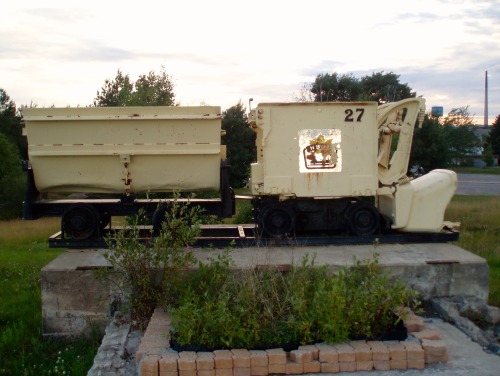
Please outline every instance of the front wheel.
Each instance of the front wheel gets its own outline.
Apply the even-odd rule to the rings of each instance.
[[[349,233],[358,236],[366,236],[375,234],[380,229],[380,215],[377,209],[371,204],[363,202],[356,202],[349,207],[346,215],[347,225]]]

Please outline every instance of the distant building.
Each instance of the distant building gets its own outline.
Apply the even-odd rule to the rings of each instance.
[[[480,126],[478,125],[473,127],[474,134],[481,140],[485,139],[489,134],[492,128],[491,126]]]
[[[434,106],[432,107],[431,108],[431,116],[434,117],[442,117],[443,115],[443,106]]]

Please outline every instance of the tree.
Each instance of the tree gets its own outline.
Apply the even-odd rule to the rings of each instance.
[[[455,164],[462,164],[467,155],[477,154],[477,150],[480,146],[480,141],[473,131],[473,116],[469,113],[468,106],[461,106],[463,107],[454,108],[444,117],[441,123],[444,128],[445,135],[448,142],[448,148]]]
[[[363,97],[356,98],[373,101],[376,101],[380,104],[391,102],[395,102],[403,99],[410,98],[415,96],[408,84],[403,84],[399,82],[400,76],[393,73],[394,72],[385,73],[383,71],[374,73],[370,76],[364,76],[360,82]]]
[[[410,158],[410,166],[421,166],[427,171],[434,169],[447,167],[451,161],[451,155],[449,151],[449,147],[444,129],[439,123],[438,119],[426,116],[424,120],[421,128],[415,128]]]
[[[140,75],[135,84],[136,91],[133,94],[131,104],[136,105],[171,106],[175,104],[175,96],[173,90],[174,86],[172,80],[166,73],[163,67],[159,75],[151,71],[146,75]]]
[[[442,123],[443,125],[464,126],[472,126],[474,123],[473,119],[473,115],[470,114],[468,110],[469,106],[461,106],[463,107],[454,108],[443,118]]]
[[[17,147],[20,158],[27,159],[27,143],[26,139],[22,134],[21,117],[17,110],[14,102],[10,100],[10,98],[4,89],[0,89],[0,133],[6,136],[9,141]]]
[[[465,162],[465,158],[469,155],[478,154],[478,149],[480,146],[480,141],[473,131],[473,126],[471,125],[456,126],[452,125],[444,125],[443,128],[448,145],[448,149],[452,157],[455,164],[462,164]]]
[[[227,155],[229,163],[231,167],[231,178],[230,182],[233,187],[242,187],[250,172],[250,165],[255,159],[256,152],[255,143],[256,135],[251,129],[243,106],[240,101],[238,104],[229,108],[223,113],[222,128],[226,133],[222,138],[222,142],[227,146]]]
[[[174,86],[171,77],[167,75],[163,66],[159,74],[151,71],[146,75],[140,75],[136,82],[132,83],[128,74],[124,75],[119,69],[114,80],[106,79],[101,91],[98,91],[93,105],[97,107],[112,106],[170,106],[175,105],[175,95],[173,90]]]
[[[367,75],[359,79],[350,74],[345,74],[341,75],[337,73],[317,75],[314,83],[310,86],[310,90],[314,97],[314,101],[318,102],[333,101],[376,101],[380,104],[397,101],[408,98],[414,97],[412,90],[406,83],[403,84],[399,82],[400,76],[392,72],[386,73],[382,71],[371,75]],[[302,91],[299,98],[307,98]]]
[[[313,85],[312,83],[311,91],[314,95],[314,102],[340,101],[352,101],[357,99],[361,90],[358,80],[351,74],[340,75],[337,73],[327,74],[318,74]]]
[[[97,91],[97,95],[94,101],[94,106],[101,107],[110,106],[108,107],[124,106],[131,101],[133,87],[128,74],[124,76],[119,69],[115,78],[113,81],[106,79],[104,85],[101,89],[101,92]]]
[[[0,219],[10,219],[21,215],[22,211],[22,204],[24,193],[24,176],[21,168],[21,164],[18,151],[15,145],[10,141],[6,135],[0,133]]]
[[[487,167],[492,167],[494,163],[494,158],[491,144],[487,144],[486,142],[484,149],[483,156],[483,160],[486,164]]]
[[[492,128],[487,139],[487,145],[491,145],[492,153],[497,156],[497,164],[499,164],[500,166],[500,115],[498,115],[492,125]]]

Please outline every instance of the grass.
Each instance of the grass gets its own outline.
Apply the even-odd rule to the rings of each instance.
[[[452,167],[448,168],[458,173],[477,174],[485,174],[500,175],[500,167],[486,167],[482,168],[474,167]]]
[[[448,208],[445,216],[446,220],[461,222],[459,241],[456,243],[461,247],[486,259],[490,269],[490,286],[489,303],[494,306],[500,307],[500,197],[496,196],[455,196]]]
[[[70,343],[42,339],[41,288],[40,269],[60,254],[61,250],[48,248],[47,237],[59,229],[59,219],[42,219],[35,221],[10,220],[0,222],[0,280],[2,287],[0,291],[0,355],[0,375],[86,375],[91,366],[101,338],[96,334],[94,339],[76,339]]]

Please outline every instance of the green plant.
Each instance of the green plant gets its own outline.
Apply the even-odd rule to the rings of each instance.
[[[180,203],[176,195],[173,200],[160,206],[162,218],[160,233],[146,242],[141,236],[143,213],[139,213],[127,227],[105,240],[109,248],[104,254],[105,259],[112,265],[113,269],[101,269],[96,272],[96,276],[100,278],[109,278],[123,298],[130,306],[130,312],[140,328],[144,329],[154,309],[162,298],[169,300],[175,299],[175,286],[179,285],[183,275],[182,271],[189,267],[193,262],[193,257],[190,251],[190,247],[194,242],[199,233],[198,217],[201,210],[197,207]]]
[[[66,374],[77,375],[86,375],[91,366],[102,337],[97,331],[91,338],[75,338],[69,341],[42,339],[42,318],[40,269],[60,254],[63,250],[47,248],[47,236],[57,231],[59,227],[58,221],[52,218],[45,218],[35,221],[12,220],[0,222],[0,279],[2,286],[0,293],[0,357],[0,375],[46,375],[55,374],[55,365],[61,375],[64,367]]]
[[[250,200],[237,200],[236,207],[236,213],[234,217],[232,218],[232,222],[236,224],[240,224],[253,223],[254,219],[253,218],[253,212],[252,205]]]
[[[490,274],[490,285],[489,304],[500,307],[500,196],[455,196],[448,207],[445,216],[447,220],[461,223],[459,239],[457,245],[487,260]],[[499,168],[489,170],[500,172]]]
[[[172,337],[182,345],[194,344],[209,348],[225,348],[275,346],[287,343],[309,343],[319,340],[334,342],[344,341],[351,337],[375,338],[397,322],[394,312],[398,307],[407,306],[416,300],[415,293],[406,289],[401,282],[391,280],[379,267],[377,254],[373,260],[354,261],[354,266],[342,268],[335,273],[325,267],[315,267],[314,258],[304,257],[300,266],[291,265],[289,271],[283,272],[272,266],[235,272],[230,270],[231,260],[227,251],[219,257],[210,259],[206,265],[200,264],[197,271],[193,271],[180,293],[178,306],[165,305],[172,315],[173,332]]]

